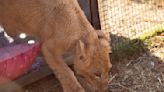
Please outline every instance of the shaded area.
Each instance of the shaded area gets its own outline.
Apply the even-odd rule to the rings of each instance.
[[[120,43],[113,43],[113,40],[111,45],[116,47],[113,47],[113,52],[111,56],[111,60],[113,64],[113,67],[110,73],[109,89],[113,92],[151,92],[149,91],[156,92],[162,92],[164,91],[163,86],[164,88],[164,75],[160,69],[159,70],[159,66],[162,62],[160,61],[163,61],[159,58],[153,55],[151,51],[147,40],[152,39],[160,35],[158,35],[151,37],[143,42],[143,41],[137,39],[135,40],[131,40],[127,38],[114,35],[111,35],[112,40],[119,39],[123,39],[129,42],[125,43],[120,41]],[[45,78],[32,84],[25,87],[24,86],[25,91],[32,92],[36,92],[37,89],[40,92],[63,92],[59,83],[55,78],[54,76],[49,76]],[[155,44],[150,46],[157,49],[162,48],[161,45],[157,47],[156,46]],[[151,42],[158,43],[160,42],[153,41]],[[117,45],[120,44],[119,46]]]
[[[149,48],[149,46],[146,42],[146,39],[144,42],[136,39],[137,40],[130,40],[129,42],[125,43],[123,43],[120,45],[119,46],[113,43],[114,44],[112,45],[117,47],[113,47],[112,61],[113,67],[111,73],[110,72],[111,76],[109,87],[109,89],[113,92],[163,92],[164,90],[164,77],[162,72],[159,68],[159,66],[162,62],[162,59],[159,58],[153,55],[151,51],[153,48]],[[127,41],[129,40],[129,39],[122,37],[118,37],[114,35],[113,35],[110,37],[117,39],[123,39]],[[164,46],[164,45],[160,45],[159,47],[156,47],[155,44],[151,46],[157,49],[157,48],[160,50],[159,48],[163,48]],[[160,42],[151,41],[155,43],[159,43]],[[150,37],[150,39],[155,37],[157,36],[152,36],[154,37]],[[161,41],[161,43],[164,43],[164,41]],[[117,43],[117,44],[121,44],[122,43]]]

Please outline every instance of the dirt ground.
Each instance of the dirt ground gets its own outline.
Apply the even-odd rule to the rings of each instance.
[[[143,42],[139,42],[139,49],[134,50],[130,48],[125,46],[123,50],[117,48],[117,45],[120,44],[124,43],[125,41],[130,40],[139,36],[147,32],[149,32],[158,28],[162,29],[163,27],[164,29],[164,8],[162,5],[154,4],[143,3],[137,2],[137,0],[130,2],[126,0],[110,0],[111,2],[109,6],[110,12],[110,17],[109,15],[110,20],[109,24],[111,27],[111,34],[112,42],[113,52],[112,56],[111,54],[113,67],[111,72],[110,73],[109,89],[113,92],[164,92],[164,73],[159,66],[163,61],[164,63],[164,37],[162,34],[158,34],[155,36],[151,37]],[[62,92],[62,90],[58,82],[54,77],[53,75],[47,77],[28,86],[24,87],[25,92]]]
[[[164,54],[164,41],[159,41],[160,38],[159,37],[157,42],[153,39],[157,39],[158,36],[156,36],[149,39],[149,40],[153,41],[152,45],[149,47],[145,46],[142,51],[143,52],[135,52],[129,56],[123,56],[125,57],[119,56],[120,55],[121,55],[120,53],[116,55],[119,55],[116,57],[120,57],[119,59],[115,59],[115,57],[113,57],[114,59],[112,60],[113,66],[113,68],[111,72],[111,77],[109,87],[112,92],[164,92],[164,74],[163,69],[159,69],[163,67],[158,66],[164,61],[162,54],[163,56]],[[127,53],[125,52],[126,53],[121,53],[123,54]],[[162,35],[161,38],[163,38]],[[160,57],[162,58],[159,58]]]

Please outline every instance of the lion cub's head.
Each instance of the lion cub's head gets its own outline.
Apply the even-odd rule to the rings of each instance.
[[[85,88],[91,92],[103,92],[107,88],[109,77],[109,70],[110,70],[112,66],[110,62],[109,55],[110,51],[109,44],[108,40],[102,32],[98,31],[97,30],[97,35],[96,32],[95,32],[91,34],[87,37],[87,40],[80,40],[77,45],[76,48],[76,54],[74,62],[74,69],[78,77],[78,79],[84,88]]]

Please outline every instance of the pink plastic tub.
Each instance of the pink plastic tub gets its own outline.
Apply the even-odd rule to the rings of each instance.
[[[11,80],[14,80],[22,75],[29,70],[34,62],[38,52],[39,52],[40,48],[40,44],[38,43],[37,43],[30,45],[26,44],[22,44],[0,48],[0,85],[5,83]]]

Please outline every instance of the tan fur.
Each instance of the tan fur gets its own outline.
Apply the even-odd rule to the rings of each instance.
[[[99,38],[95,31],[85,17],[76,0],[0,0],[0,23],[5,29],[7,33],[11,36],[16,36],[19,32],[23,32],[29,35],[32,35],[38,38],[42,44],[42,51],[47,63],[59,80],[63,88],[64,92],[85,92],[84,88],[80,84],[75,76],[73,72],[67,65],[64,61],[63,56],[69,53],[73,57],[74,63],[74,68],[75,72],[83,81],[88,87],[92,89],[93,92],[102,92],[107,87],[108,77],[109,79],[108,73],[111,67],[108,55],[108,46],[104,43],[108,43],[104,35]]]

